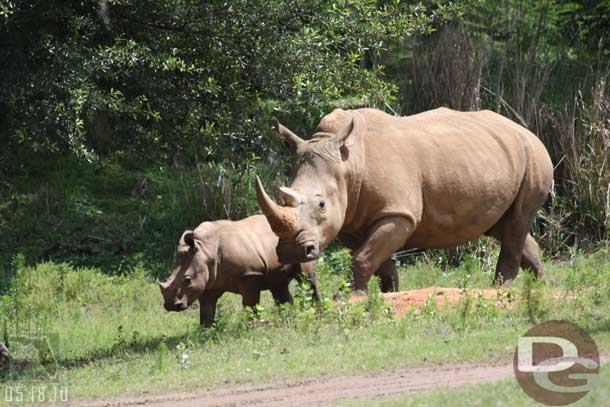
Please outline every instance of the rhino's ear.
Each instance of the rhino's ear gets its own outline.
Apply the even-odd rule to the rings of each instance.
[[[194,234],[192,230],[187,230],[189,231],[185,231],[183,235],[181,240],[186,244],[192,248],[196,247],[195,246],[194,241]]]
[[[296,152],[298,148],[304,141],[294,133],[285,127],[278,121],[276,117],[273,117],[271,121],[275,129],[282,138],[286,145],[294,152]]]
[[[353,117],[350,117],[349,123],[338,131],[335,136],[335,141],[339,144],[343,146],[347,146],[348,147],[353,144],[353,137],[350,137],[353,131],[354,127],[354,122]]]
[[[291,188],[285,187],[280,187],[280,191],[282,195],[285,205],[292,207],[297,207],[305,202],[305,198],[303,195]]]

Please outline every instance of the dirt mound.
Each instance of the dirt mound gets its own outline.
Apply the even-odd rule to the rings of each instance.
[[[505,290],[487,289],[469,289],[438,287],[430,287],[422,289],[387,293],[382,294],[385,302],[393,307],[398,318],[404,316],[408,311],[413,310],[417,313],[427,303],[434,301],[438,306],[455,305],[468,296],[474,300],[486,299],[490,301],[499,307],[510,307],[512,303],[510,293]],[[365,300],[364,296],[363,298],[352,299],[351,301],[358,301]]]

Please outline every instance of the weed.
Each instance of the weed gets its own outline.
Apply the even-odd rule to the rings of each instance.
[[[530,273],[523,273],[523,285],[521,291],[522,304],[523,304],[528,319],[531,324],[536,324],[543,320],[547,312],[543,298],[544,294],[542,284]]]
[[[60,332],[61,340],[56,354],[60,373],[69,380],[80,395],[153,388],[161,374],[173,386],[200,382],[205,378],[212,383],[227,377],[237,380],[283,377],[299,377],[340,370],[383,368],[427,361],[486,360],[508,357],[506,349],[519,332],[524,332],[532,321],[567,318],[576,322],[593,333],[602,346],[610,339],[604,339],[610,322],[607,311],[610,288],[610,269],[607,252],[602,251],[595,255],[585,257],[577,252],[568,264],[547,264],[548,274],[557,283],[553,289],[564,291],[572,286],[572,293],[554,300],[545,292],[548,288],[528,280],[528,273],[521,273],[515,284],[525,300],[508,291],[499,295],[515,297],[516,307],[497,308],[495,302],[503,299],[485,299],[475,290],[469,291],[456,308],[437,303],[437,295],[431,296],[419,310],[413,309],[401,320],[395,322],[383,301],[376,278],[370,282],[368,300],[357,303],[330,300],[330,296],[343,277],[329,270],[320,277],[324,299],[320,305],[311,304],[306,287],[295,289],[295,303],[274,307],[271,295],[265,291],[261,305],[257,310],[244,309],[238,296],[227,294],[221,299],[216,322],[212,328],[203,330],[199,327],[196,308],[180,313],[163,312],[157,285],[147,277],[144,271],[123,276],[108,276],[93,268],[79,268],[68,264],[42,263],[35,267],[27,266],[20,258],[16,263],[20,268],[8,294],[2,297],[0,323],[7,330],[6,337],[25,331]],[[458,287],[464,283],[463,273],[470,273],[473,282],[479,279],[478,262],[444,273],[438,268],[431,268],[423,258],[420,263],[400,270],[401,275],[409,277],[409,283],[425,284],[430,275],[437,277],[443,285]],[[30,318],[34,309],[46,317]],[[481,351],[479,343],[485,343],[486,351]]]
[[[378,276],[374,276],[369,282],[367,291],[368,295],[366,303],[366,309],[372,321],[379,320],[392,314],[388,312],[388,307],[386,307],[382,295],[381,297],[380,282]]]
[[[472,313],[473,304],[474,300],[470,292],[468,290],[460,301],[461,304],[458,305],[458,309],[460,313],[460,329],[465,330],[467,323],[469,318]]]
[[[183,369],[187,369],[189,368],[191,359],[190,354],[191,352],[187,345],[183,343],[179,343],[176,347],[177,357],[179,364],[180,362],[180,367]]]

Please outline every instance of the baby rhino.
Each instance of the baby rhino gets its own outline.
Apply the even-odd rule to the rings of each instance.
[[[185,231],[180,240],[176,254],[176,267],[166,283],[159,283],[164,300],[164,306],[167,311],[184,311],[198,298],[200,305],[200,324],[208,326],[213,323],[218,299],[227,291],[240,294],[244,306],[254,307],[259,303],[261,290],[270,289],[275,301],[280,304],[293,301],[288,286],[293,277],[301,281],[304,274],[308,277],[316,299],[320,299],[314,262],[291,265],[280,265],[276,254],[277,238],[264,215],[256,215],[237,221],[225,220],[201,223],[194,231]]]

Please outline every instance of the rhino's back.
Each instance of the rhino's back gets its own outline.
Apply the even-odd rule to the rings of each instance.
[[[355,111],[365,119],[366,131],[361,133],[365,161],[358,213],[362,216],[355,222],[366,229],[372,222],[387,215],[402,214],[413,218],[419,225],[409,241],[408,247],[447,247],[476,238],[493,226],[510,206],[516,197],[528,166],[528,160],[551,160],[546,157],[530,157],[534,150],[538,151],[539,140],[528,130],[491,111],[471,112],[457,112],[443,108],[411,116],[398,118],[370,108]],[[541,167],[549,167],[544,162]]]
[[[235,221],[222,221],[218,222],[217,232],[219,237],[220,250],[222,255],[223,268],[235,270],[245,270],[265,272],[269,269],[274,269],[280,267],[275,250],[278,240],[277,236],[273,232],[265,216],[263,215],[256,215]]]

